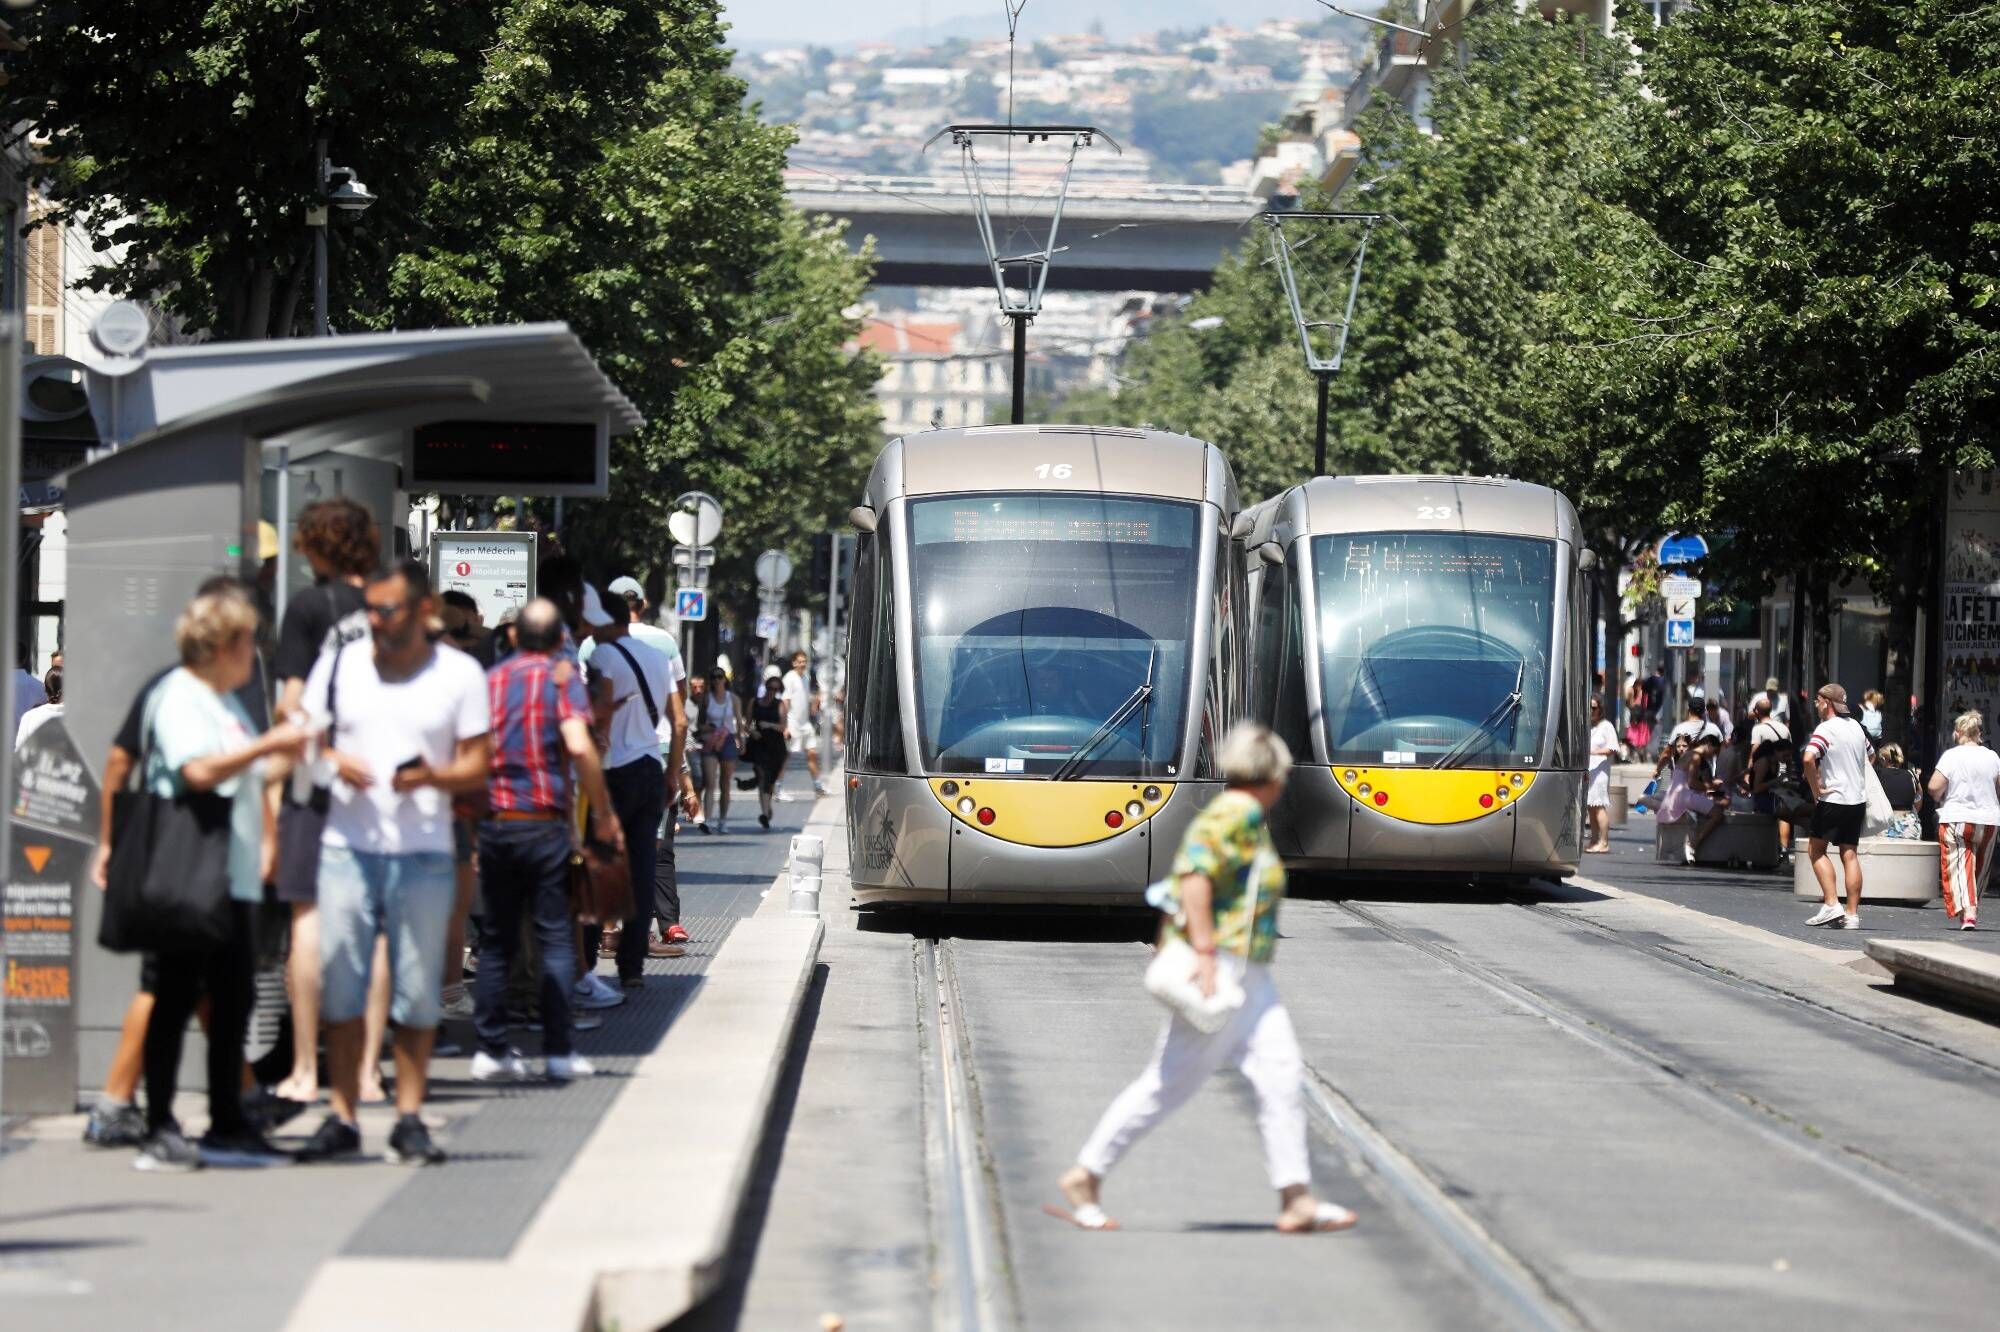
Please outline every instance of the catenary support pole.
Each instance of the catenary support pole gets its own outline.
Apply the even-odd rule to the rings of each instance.
[[[20,392],[20,322],[12,314],[0,314],[0,415],[0,494],[16,500],[15,535],[4,570],[0,570],[0,648],[5,660],[17,660],[17,640],[20,603],[20,580],[18,499],[21,481]],[[16,777],[13,744],[0,745],[0,791],[5,791],[11,807]],[[0,716],[15,717],[16,671],[7,671],[0,687]],[[11,819],[0,818],[0,865],[11,871]],[[0,986],[0,1035],[6,1031],[4,986]],[[0,1038],[0,1067],[5,1063],[5,1040]],[[4,938],[4,922],[0,922],[0,938]],[[0,1097],[4,1097],[4,1086],[0,1084]]]
[[[1313,475],[1318,476],[1327,475],[1327,456],[1330,373],[1320,373],[1316,375],[1317,385],[1317,423]]]
[[[1017,314],[1012,316],[1013,329],[1011,422],[1017,425],[1025,423],[1025,401],[1026,333],[1029,316]]]

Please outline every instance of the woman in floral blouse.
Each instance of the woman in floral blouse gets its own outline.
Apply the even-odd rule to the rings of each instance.
[[[1192,824],[1171,870],[1172,898],[1162,928],[1163,938],[1183,938],[1196,952],[1195,978],[1205,994],[1213,994],[1221,970],[1240,982],[1245,1001],[1221,1028],[1209,1035],[1173,1014],[1147,1068],[1111,1102],[1072,1167],[1059,1181],[1076,1224],[1091,1230],[1114,1226],[1099,1204],[1100,1182],[1135,1141],[1188,1099],[1214,1071],[1229,1062],[1241,1069],[1255,1091],[1268,1175],[1281,1200],[1277,1228],[1287,1233],[1346,1229],[1355,1223],[1355,1213],[1312,1195],[1302,1090],[1303,1063],[1291,1022],[1269,972],[1286,877],[1267,830],[1266,815],[1279,797],[1292,759],[1284,743],[1264,727],[1245,722],[1230,731],[1217,756],[1228,787]]]

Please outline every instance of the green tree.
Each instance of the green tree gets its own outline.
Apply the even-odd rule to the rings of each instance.
[[[649,420],[614,446],[611,499],[574,508],[570,534],[587,563],[640,569],[664,561],[666,501],[697,484],[729,507],[731,543],[797,545],[844,507],[854,473],[877,442],[872,362],[846,352],[867,270],[833,230],[803,220],[784,201],[781,172],[791,132],[759,123],[744,105],[713,0],[631,6],[583,0],[533,0],[383,8],[218,0],[183,15],[132,5],[92,5],[88,21],[50,6],[35,37],[36,72],[14,107],[49,132],[58,161],[52,191],[96,233],[130,246],[90,280],[163,300],[199,329],[235,336],[286,334],[299,327],[300,312],[264,295],[294,279],[309,237],[299,223],[315,135],[325,134],[382,197],[339,254],[332,321],[343,329],[560,319],[568,321]],[[81,76],[102,67],[138,70],[115,97]],[[316,69],[325,62],[337,96],[285,71]]]

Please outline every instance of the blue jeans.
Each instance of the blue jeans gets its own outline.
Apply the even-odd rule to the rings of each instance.
[[[321,925],[322,1017],[330,1025],[363,1017],[376,935],[387,937],[393,984],[391,1019],[397,1026],[419,1030],[437,1027],[442,1014],[440,987],[445,948],[455,895],[453,856],[450,852],[372,853],[334,845],[322,846],[317,895]]]
[[[478,844],[480,911],[474,1025],[481,1050],[497,1059],[507,1054],[506,992],[512,961],[520,945],[523,914],[533,921],[540,952],[539,1003],[542,1017],[545,1055],[565,1056],[573,1052],[570,993],[575,977],[575,939],[569,910],[568,875],[572,840],[567,819],[541,822],[488,820],[480,825]]]

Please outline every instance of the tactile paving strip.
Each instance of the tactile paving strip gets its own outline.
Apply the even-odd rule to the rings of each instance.
[[[562,1086],[540,1083],[494,1086],[471,1082],[468,1058],[436,1061],[429,1090],[433,1103],[473,1097],[486,1102],[438,1138],[451,1157],[443,1167],[419,1170],[359,1227],[342,1252],[349,1256],[454,1259],[504,1259],[586,1139],[602,1119],[639,1058],[653,1050],[698,987],[699,978],[743,913],[684,917],[693,940],[683,958],[647,960],[645,989],[629,994],[626,1004],[602,1012],[603,1027],[577,1035],[577,1049],[596,1065],[596,1077]],[[539,1045],[539,1031],[516,1029],[515,1038],[532,1062]],[[469,1024],[450,1024],[443,1035],[470,1044]],[[607,1219],[616,1216],[618,1199],[605,1198]],[[378,1153],[383,1144],[369,1141],[365,1150]],[[690,1083],[689,1095],[700,1095],[700,1086]]]

